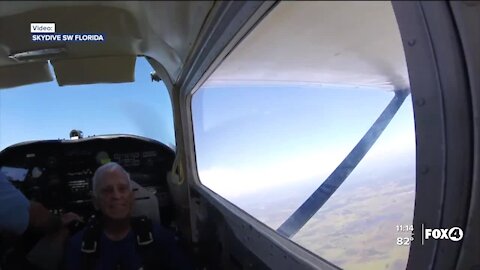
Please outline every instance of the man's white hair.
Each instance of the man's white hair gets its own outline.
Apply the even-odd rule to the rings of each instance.
[[[98,197],[99,195],[98,187],[100,183],[104,178],[105,173],[109,173],[117,171],[121,172],[127,176],[128,184],[130,190],[132,190],[132,186],[129,173],[125,171],[125,170],[122,166],[115,162],[109,162],[99,167],[95,172],[92,179],[92,188],[93,196]]]

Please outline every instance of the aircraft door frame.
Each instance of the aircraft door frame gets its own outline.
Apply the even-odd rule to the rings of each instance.
[[[458,260],[462,242],[455,242],[439,240],[429,241],[422,241],[422,227],[435,228],[450,228],[456,226],[469,230],[465,226],[467,220],[472,180],[473,152],[473,140],[472,105],[470,99],[470,90],[464,56],[457,30],[448,2],[402,2],[392,1],[403,42],[410,80],[415,119],[417,150],[416,194],[413,225],[416,240],[412,242],[407,269],[460,269]]]

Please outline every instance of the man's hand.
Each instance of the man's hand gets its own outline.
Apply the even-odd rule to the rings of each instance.
[[[81,222],[82,218],[76,214],[72,212],[66,213],[60,217],[54,215],[47,210],[42,204],[32,201],[31,200],[30,207],[30,217],[29,224],[32,229],[41,231],[42,232],[48,234],[57,232],[72,222],[77,221]]]
[[[67,226],[72,222],[76,221],[81,222],[83,222],[83,218],[76,214],[72,212],[70,212],[63,214],[61,217],[62,224],[65,226]]]
[[[59,229],[57,224],[62,222],[56,222],[56,220],[50,212],[43,205],[39,203],[34,201],[30,201],[29,224],[29,228],[30,228],[36,231],[45,232],[50,232],[55,231]]]

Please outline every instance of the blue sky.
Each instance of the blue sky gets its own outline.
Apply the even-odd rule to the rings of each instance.
[[[193,97],[192,106],[198,167],[201,181],[218,193],[240,204],[244,201],[242,197],[256,193],[260,194],[273,187],[283,189],[294,186],[299,187],[301,182],[311,186],[310,192],[330,174],[352,149],[381,113],[393,97],[393,93],[375,89],[361,89],[307,86],[289,87],[203,87]],[[377,173],[393,170],[398,162],[410,164],[409,170],[414,172],[415,150],[415,137],[412,105],[410,95],[366,158],[376,162]],[[365,171],[371,170],[372,166],[368,166]]]
[[[0,90],[0,150],[12,144],[30,140],[67,138],[71,129],[81,129],[85,136],[94,135],[124,133],[145,136],[155,139],[170,145],[174,144],[174,134],[172,109],[166,86],[161,82],[151,82],[149,73],[153,70],[145,59],[142,57],[137,59],[135,74],[135,82],[131,83],[105,84],[97,84],[59,87],[55,81]]]

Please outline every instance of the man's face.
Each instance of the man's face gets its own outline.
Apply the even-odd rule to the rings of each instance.
[[[97,205],[105,216],[111,219],[125,219],[130,218],[132,208],[134,199],[133,193],[130,189],[127,176],[121,172],[117,171],[112,172],[106,172],[103,176],[98,188],[98,192]]]

